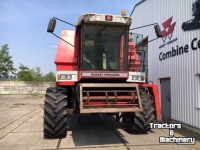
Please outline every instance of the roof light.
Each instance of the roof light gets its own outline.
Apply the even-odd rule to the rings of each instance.
[[[121,22],[121,17],[117,17],[117,22]]]
[[[103,15],[99,14],[84,14],[83,16],[84,22],[96,22],[94,21],[101,22],[105,22],[103,21],[113,23],[119,23],[129,25],[131,24],[132,20],[130,17],[118,16],[107,15],[101,14]]]
[[[89,21],[89,16],[87,15],[84,16],[84,20],[85,22]]]
[[[121,15],[124,16],[126,16],[126,10],[122,10],[122,11]]]
[[[91,15],[93,16],[89,16],[91,17],[90,20],[93,21],[95,20],[95,15]]]
[[[101,16],[99,15],[97,15],[96,18],[96,20],[101,20]]]
[[[97,20],[101,20],[101,16],[99,15],[90,15],[90,20],[93,21]]]

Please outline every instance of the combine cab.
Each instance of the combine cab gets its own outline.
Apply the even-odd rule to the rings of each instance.
[[[196,0],[193,4],[192,8],[194,19],[187,21],[182,24],[182,27],[183,31],[195,30],[200,29],[200,0]]]
[[[56,80],[56,87],[52,87],[47,89],[44,108],[44,136],[52,138],[61,138],[66,136],[67,130],[67,114],[75,114],[79,115],[84,114],[96,114],[103,113],[112,115],[116,115],[116,119],[118,122],[122,116],[125,128],[130,132],[146,132],[150,130],[149,123],[153,121],[154,119],[161,120],[159,94],[157,85],[147,84],[145,72],[140,72],[141,63],[141,59],[138,55],[138,53],[131,35],[129,33],[129,27],[132,22],[131,18],[124,15],[118,16],[114,15],[94,14],[83,14],[77,21],[75,31],[63,30],[58,47],[55,62],[57,67]],[[55,35],[53,32],[56,25],[56,20],[61,20],[57,18],[54,18],[50,20],[47,31]],[[159,26],[155,26],[157,36],[161,37]]]

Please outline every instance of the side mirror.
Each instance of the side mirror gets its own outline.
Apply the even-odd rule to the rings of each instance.
[[[56,19],[52,18],[53,19],[50,19],[47,30],[47,32],[52,33],[53,33],[56,25]]]
[[[156,34],[157,37],[160,38],[162,37],[162,35],[159,25],[155,25],[154,27]]]

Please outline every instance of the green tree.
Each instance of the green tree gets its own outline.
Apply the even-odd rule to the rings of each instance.
[[[32,75],[34,79],[34,81],[43,81],[43,75],[42,75],[40,67],[36,67],[34,70],[34,68],[30,70]]]
[[[56,77],[54,73],[55,72],[50,71],[52,72],[50,72],[43,77],[46,82],[55,82],[56,81]]]
[[[0,51],[0,77],[4,78],[8,78],[9,76],[9,74],[15,74],[16,70],[13,65],[14,64],[12,60],[12,56],[9,55],[9,51],[8,44],[4,45],[3,45],[1,50]]]
[[[33,81],[34,79],[34,78],[31,72],[28,67],[27,67],[23,65],[21,63],[19,69],[21,70],[17,73],[18,77],[19,80],[22,81]]]

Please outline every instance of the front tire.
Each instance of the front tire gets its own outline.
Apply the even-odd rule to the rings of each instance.
[[[143,112],[128,113],[124,113],[123,118],[123,122],[125,127],[128,132],[145,133],[151,130],[149,123],[153,122],[154,118],[155,120],[155,114],[154,116],[155,110],[155,108],[153,106],[154,101],[150,99],[150,95],[146,92],[145,91],[141,91],[141,99],[143,107]]]
[[[46,91],[44,109],[44,121],[43,128],[44,126],[43,134],[44,132],[44,137],[49,138],[65,138],[67,133],[67,102],[68,98],[67,93],[67,89],[65,89],[60,87],[56,87],[54,88],[48,88]]]

